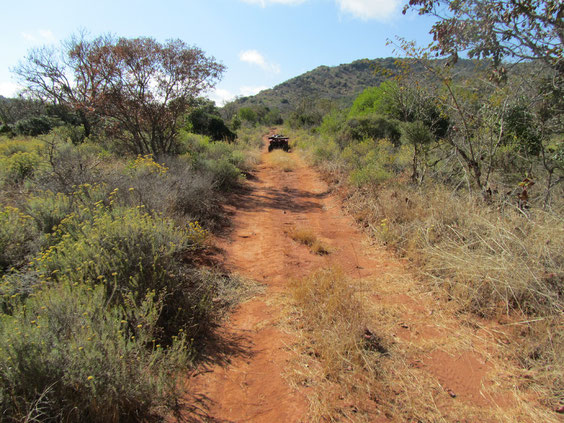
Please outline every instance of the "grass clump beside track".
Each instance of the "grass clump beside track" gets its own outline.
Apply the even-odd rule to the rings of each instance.
[[[282,169],[285,172],[290,172],[294,171],[296,167],[296,163],[294,159],[286,152],[282,150],[276,149],[269,153],[267,157],[267,162],[271,164],[275,167]]]
[[[345,207],[371,235],[400,255],[409,259],[420,274],[439,295],[445,294],[449,301],[457,306],[458,312],[511,323],[504,328],[513,340],[510,354],[532,375],[528,385],[542,394],[542,401],[551,409],[558,408],[564,394],[562,379],[564,339],[560,336],[564,306],[564,228],[562,224],[562,202],[557,196],[563,187],[557,185],[552,193],[550,208],[543,210],[543,179],[528,190],[529,200],[526,207],[517,203],[517,193],[524,190],[517,182],[512,189],[507,175],[495,174],[500,187],[508,183],[508,188],[501,188],[487,201],[475,191],[462,188],[464,181],[461,170],[446,167],[429,168],[427,179],[422,183],[414,183],[409,177],[409,162],[404,159],[410,146],[391,147],[385,140],[353,142],[300,132],[291,136],[325,175],[338,186],[346,198]],[[359,172],[383,168],[388,174],[378,173],[375,178],[358,179]],[[451,182],[443,180],[448,174]]]

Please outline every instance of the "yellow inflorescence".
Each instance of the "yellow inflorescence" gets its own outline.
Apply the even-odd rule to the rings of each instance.
[[[147,169],[151,173],[166,174],[169,169],[162,164],[155,162],[151,154],[143,155],[138,155],[134,162],[129,165],[129,169]]]

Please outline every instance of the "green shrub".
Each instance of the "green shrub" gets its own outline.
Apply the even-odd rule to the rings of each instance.
[[[52,128],[56,126],[58,122],[54,119],[47,116],[36,116],[24,119],[23,119],[16,122],[14,129],[18,135],[36,136],[49,133]]]
[[[319,133],[327,136],[337,134],[343,127],[346,121],[346,115],[345,111],[341,110],[333,110],[333,111],[324,116],[323,120],[319,128]]]
[[[394,99],[392,93],[399,88],[395,82],[386,81],[382,83],[377,87],[372,87],[366,88],[363,92],[358,95],[350,109],[348,117],[355,117],[372,114],[393,114],[394,110]]]
[[[254,129],[256,128],[241,128],[238,132],[236,143],[237,147],[238,148],[246,152],[250,150],[255,150],[260,148],[263,144],[262,135],[266,134],[266,130],[263,128]]]
[[[250,124],[255,125],[258,119],[258,117],[255,111],[249,107],[243,107],[238,110],[238,115],[241,120],[241,121],[245,121],[249,123]]]
[[[240,135],[236,142],[230,143],[221,141],[211,142],[209,138],[192,134],[181,132],[180,141],[196,171],[212,172],[219,188],[228,188],[236,184],[238,179],[236,176],[233,167],[239,172],[250,172],[258,162],[258,154],[256,150],[262,146],[262,135],[258,129],[246,128],[240,131]],[[213,165],[212,161],[219,162]],[[232,166],[227,165],[229,162]]]
[[[29,197],[26,206],[26,210],[29,215],[33,217],[40,231],[45,234],[49,234],[55,231],[57,225],[64,219],[74,212],[80,215],[89,214],[89,208],[91,208],[107,199],[108,194],[108,190],[106,186],[101,184],[89,185],[91,184],[84,184],[74,188],[76,189],[69,194],[57,193],[50,191],[39,191]]]
[[[189,363],[184,336],[176,337],[168,348],[164,348],[155,341],[162,299],[149,292],[136,306],[131,298],[125,297],[128,308],[109,306],[103,287],[74,286],[65,281],[58,286],[40,292],[12,315],[0,315],[0,402],[4,419],[8,421],[128,422],[153,420],[172,409],[180,396],[175,375]]]
[[[46,234],[51,233],[62,220],[72,212],[73,206],[71,197],[61,193],[55,193],[47,191],[30,196],[27,205],[27,211],[35,220],[41,232]]]
[[[179,256],[188,250],[200,248],[207,234],[196,222],[190,223],[186,229],[178,228],[171,220],[143,212],[142,208],[132,209],[120,207],[112,208],[113,199],[109,208],[98,202],[94,210],[82,211],[82,215],[72,213],[61,222],[57,230],[52,236],[56,241],[34,261],[36,270],[46,282],[70,280],[74,283],[92,286],[99,284],[104,285],[108,301],[113,304],[124,305],[126,298],[131,297],[139,304],[148,293],[153,291],[160,295],[165,295],[163,306],[163,320],[158,323],[164,328],[163,339],[171,336],[181,329],[195,336],[209,323],[204,317],[210,308],[210,293],[180,260]]]
[[[162,213],[174,219],[181,225],[188,220],[197,220],[208,228],[213,227],[218,219],[218,206],[219,194],[217,190],[217,184],[212,173],[203,168],[196,170],[193,165],[191,156],[187,154],[180,157],[166,157],[159,163],[153,162],[159,166],[144,166],[132,168],[131,163],[126,167],[124,171],[114,175],[106,176],[107,184],[119,188],[119,193],[115,198],[120,205],[131,207],[144,206],[146,210],[155,213]]]
[[[40,158],[36,153],[30,152],[15,152],[9,157],[2,160],[6,170],[4,177],[7,182],[11,182],[20,183],[32,177],[38,168],[40,163]]]
[[[391,140],[394,145],[398,145],[401,136],[400,125],[398,121],[387,117],[373,114],[348,119],[343,129],[341,136],[347,140],[360,141],[369,138],[376,139],[376,140],[384,138]]]
[[[0,135],[5,135],[3,136],[11,137],[15,135],[14,132],[12,125],[6,124],[0,124]]]
[[[168,169],[164,164],[160,164],[155,161],[151,153],[144,156],[138,155],[136,159],[129,162],[126,168],[133,174],[144,176],[150,174],[154,174],[163,175],[167,173]]]
[[[354,170],[350,173],[349,180],[352,184],[359,187],[367,185],[375,185],[380,184],[384,182],[389,179],[392,175],[384,169],[375,163],[371,163],[366,166]]]
[[[222,141],[223,140],[227,140],[232,142],[235,138],[236,134],[230,131],[221,117],[212,113],[210,113],[203,108],[199,108],[194,110],[187,118],[193,132],[209,136],[214,140]]]
[[[56,134],[50,134],[42,138],[48,150],[48,166],[38,179],[39,187],[44,190],[50,190],[54,192],[62,192],[67,194],[71,194],[77,186],[85,184],[92,184],[103,181],[99,169],[101,162],[98,156],[104,154],[104,150],[91,144],[83,144],[75,146],[63,140]]]
[[[333,141],[327,141],[329,142],[319,144],[314,148],[313,153],[313,158],[314,164],[318,165],[324,162],[332,160],[336,158],[340,153],[338,145]]]
[[[43,147],[43,143],[39,140],[35,138],[31,138],[23,139],[4,139],[0,140],[0,155],[6,156],[10,156],[15,153],[22,152],[35,152],[39,153]]]
[[[247,153],[248,148],[243,148],[243,151],[238,150],[238,145],[219,141],[211,143],[208,137],[195,137],[192,135],[187,135],[184,139],[189,145],[187,146],[192,164],[196,170],[211,174],[215,184],[220,190],[227,190],[237,185],[242,177],[242,170],[250,170],[254,164],[254,156]]]
[[[239,169],[228,159],[223,158],[218,160],[207,160],[204,162],[205,168],[211,172],[218,187],[223,190],[227,190],[238,185],[242,175]]]
[[[17,267],[24,263],[27,256],[36,250],[36,240],[38,233],[35,225],[34,225],[30,216],[23,213],[16,208],[10,207],[0,208],[0,275],[11,267]]]
[[[67,124],[53,129],[53,133],[60,138],[65,141],[73,144],[78,145],[83,143],[85,139],[85,131],[82,125],[79,126]]]

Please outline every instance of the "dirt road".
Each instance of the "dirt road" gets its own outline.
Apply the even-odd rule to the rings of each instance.
[[[269,163],[265,159],[268,153],[263,151],[262,160],[254,178],[248,181],[249,190],[236,198],[232,207],[234,230],[228,239],[218,241],[225,254],[226,266],[230,270],[265,284],[267,288],[263,294],[241,305],[231,317],[223,331],[223,337],[236,341],[243,351],[230,358],[229,364],[211,366],[192,379],[192,391],[206,399],[210,421],[241,422],[306,422],[307,402],[304,391],[298,392],[290,388],[283,376],[290,352],[287,347],[294,341],[277,327],[280,320],[281,307],[290,279],[305,276],[314,269],[337,264],[351,277],[365,277],[381,266],[377,264],[380,257],[368,253],[366,237],[356,229],[351,219],[342,213],[338,200],[329,194],[327,184],[296,155],[291,153],[295,168],[289,172]],[[323,242],[329,245],[333,253],[322,256],[313,253],[305,246],[291,239],[286,232],[293,226],[307,227],[316,233]]]
[[[223,359],[200,367],[189,381],[189,391],[198,401],[202,422],[308,422],[310,387],[293,388],[285,377],[292,357],[292,344],[297,341],[282,328],[284,304],[288,303],[289,281],[306,276],[315,269],[332,266],[340,267],[348,277],[370,281],[369,304],[393,346],[388,372],[389,399],[383,398],[378,402],[387,406],[386,414],[379,411],[370,421],[403,421],[414,418],[433,421],[498,421],[501,415],[505,421],[527,421],[520,398],[499,393],[510,392],[515,383],[512,367],[504,361],[501,365],[493,364],[500,353],[499,345],[503,346],[496,331],[486,325],[462,325],[454,314],[437,305],[436,294],[421,290],[416,281],[407,275],[404,265],[384,250],[370,245],[369,239],[342,210],[340,200],[329,192],[327,184],[295,153],[288,154],[294,164],[290,172],[272,163],[265,148],[255,176],[247,181],[247,189],[235,196],[228,210],[232,215],[234,228],[227,238],[217,240],[223,252],[226,269],[266,285],[264,292],[239,306],[220,331],[224,352]],[[318,255],[288,236],[289,229],[296,226],[310,229],[332,251],[329,255]]]

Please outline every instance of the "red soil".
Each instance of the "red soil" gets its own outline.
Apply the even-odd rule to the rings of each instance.
[[[295,278],[303,277],[319,267],[338,266],[350,277],[363,278],[393,272],[404,272],[402,263],[383,250],[369,246],[370,241],[342,210],[340,200],[329,192],[327,184],[293,153],[289,153],[298,165],[292,172],[286,172],[268,163],[266,149],[255,176],[248,181],[246,191],[236,194],[229,211],[232,215],[234,229],[229,236],[216,242],[223,251],[226,269],[267,285],[264,293],[240,305],[221,329],[219,335],[232,350],[223,360],[201,366],[189,381],[189,393],[201,403],[201,422],[308,422],[308,388],[292,388],[283,376],[292,355],[289,347],[295,340],[280,329],[282,306],[286,299],[288,282]],[[445,392],[459,400],[485,406],[491,403],[482,393],[490,367],[478,353],[471,351],[452,356],[441,350],[437,350],[415,360],[415,366],[433,375]],[[393,336],[401,342],[442,339],[450,330],[433,322],[433,298],[420,299],[401,292],[395,295],[372,294],[373,301],[396,305],[405,311]],[[307,247],[292,240],[287,234],[291,225],[310,228],[333,252],[324,256],[313,254]]]

